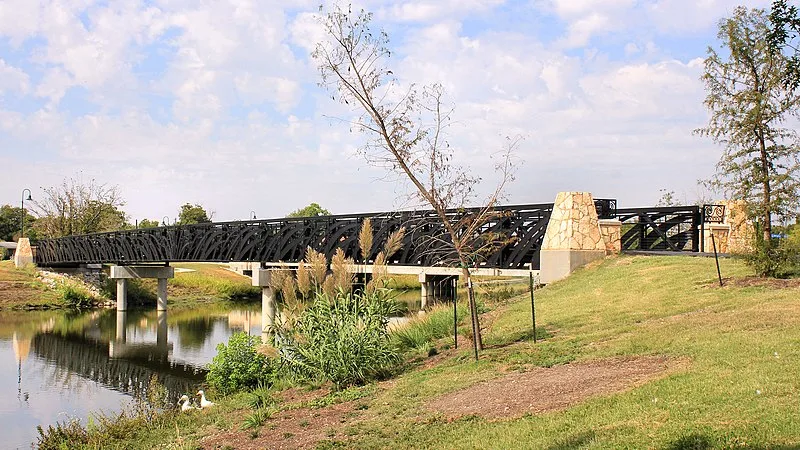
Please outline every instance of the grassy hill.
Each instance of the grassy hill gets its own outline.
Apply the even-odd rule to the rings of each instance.
[[[739,260],[721,260],[726,286],[718,287],[712,258],[625,256],[606,260],[579,271],[568,278],[536,292],[540,342],[534,344],[530,336],[530,298],[525,294],[492,306],[484,316],[486,349],[476,364],[468,348],[448,349],[452,339],[439,341],[440,355],[412,360],[411,367],[390,381],[328,395],[325,389],[309,392],[293,389],[274,395],[282,401],[262,426],[243,431],[242,422],[252,411],[248,406],[248,393],[223,399],[210,411],[178,415],[175,422],[157,429],[134,431],[119,447],[149,448],[157,444],[209,448],[317,448],[660,448],[681,449],[726,448],[800,448],[800,288],[796,280],[763,282],[749,278],[750,272]]]

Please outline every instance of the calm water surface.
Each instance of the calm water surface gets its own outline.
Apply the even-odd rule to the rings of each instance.
[[[159,313],[155,311],[132,311],[120,313],[114,310],[101,310],[79,313],[61,311],[29,312],[0,312],[0,433],[3,437],[0,448],[30,448],[37,438],[36,425],[46,426],[74,418],[85,420],[94,412],[102,411],[108,413],[119,411],[136,393],[144,393],[154,378],[165,386],[172,400],[176,401],[182,394],[193,394],[205,378],[207,364],[213,359],[218,344],[226,341],[234,332],[245,331],[258,336],[261,332],[261,307],[256,305],[233,308],[212,306]],[[419,290],[399,294],[397,300],[405,305],[409,314],[419,310]]]
[[[72,418],[86,419],[93,411],[117,412],[134,394],[145,391],[154,377],[166,387],[171,397],[176,400],[184,393],[192,394],[205,377],[205,367],[216,353],[214,348],[237,331],[246,331],[260,336],[261,328],[260,305],[236,308],[209,307],[193,310],[185,309],[160,313],[153,311],[131,311],[124,313],[108,310],[74,313],[60,311],[46,312],[0,312],[0,433],[3,437],[0,448],[30,448],[37,438],[36,428]]]

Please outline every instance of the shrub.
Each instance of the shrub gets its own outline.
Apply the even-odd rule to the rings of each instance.
[[[93,301],[91,297],[88,293],[81,289],[71,285],[65,284],[60,288],[61,292],[61,300],[64,305],[70,308],[81,309],[89,308],[93,306]]]
[[[235,302],[252,300],[258,298],[261,294],[261,288],[248,285],[229,283],[222,285],[219,289],[219,294],[226,300],[233,301]]]
[[[763,233],[757,228],[754,238],[753,251],[742,255],[747,263],[754,269],[759,276],[783,278],[794,275],[796,276],[800,271],[800,235],[796,230],[787,237],[779,240],[773,239],[769,244],[769,248],[763,237]]]
[[[282,357],[290,373],[301,379],[319,382],[330,381],[339,389],[354,385],[360,385],[389,374],[400,358],[390,342],[387,328],[389,315],[393,312],[393,303],[387,299],[384,291],[380,290],[370,294],[355,294],[339,292],[332,296],[319,292],[314,301],[301,312],[291,327],[285,325],[278,328],[276,339]]]
[[[127,299],[129,305],[155,305],[157,298],[156,292],[144,284],[148,280],[140,279],[129,279],[127,283]],[[116,291],[117,285],[115,279],[106,278],[101,287],[102,295],[111,299],[116,299]]]
[[[272,381],[274,373],[274,367],[266,356],[256,351],[260,343],[260,338],[243,333],[235,333],[229,340],[226,346],[223,342],[217,346],[217,354],[213,359],[206,378],[209,384],[215,389],[224,394],[229,394],[241,390],[250,390],[262,385],[269,385]]]

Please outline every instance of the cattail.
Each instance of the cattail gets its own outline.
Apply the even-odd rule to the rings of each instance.
[[[321,253],[317,252],[310,247],[307,247],[306,261],[310,266],[312,276],[314,284],[317,288],[321,287],[325,280],[325,276],[327,271],[327,258]]]
[[[396,231],[392,233],[386,241],[384,247],[384,252],[387,260],[395,253],[402,248],[405,231],[405,227],[402,227]]]
[[[369,259],[371,255],[373,242],[373,229],[371,225],[371,218],[367,218],[362,222],[362,226],[359,235],[359,245],[361,252],[361,257],[364,264],[368,263]]]
[[[337,290],[345,292],[350,292],[352,288],[353,278],[353,274],[350,266],[353,261],[346,258],[344,252],[341,248],[338,247],[332,259],[331,266],[332,276]]]
[[[311,283],[310,274],[308,268],[304,262],[300,262],[298,266],[297,273],[297,286],[299,291],[304,299],[307,298],[312,286],[311,287]]]

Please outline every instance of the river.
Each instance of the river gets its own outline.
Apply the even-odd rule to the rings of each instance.
[[[234,332],[245,331],[259,336],[261,332],[261,317],[260,304],[234,307],[210,306],[194,309],[183,309],[161,313],[154,311],[132,311],[120,313],[112,309],[96,310],[78,313],[65,311],[0,312],[0,433],[3,437],[2,448],[30,448],[38,436],[36,429],[75,418],[85,421],[92,413],[100,411],[109,413],[118,411],[137,393],[144,392],[153,378],[165,386],[171,399],[177,400],[182,394],[192,394],[205,379],[206,367],[214,357],[217,345],[226,341]],[[419,291],[411,291],[397,299],[407,304],[410,312],[418,309]]]

